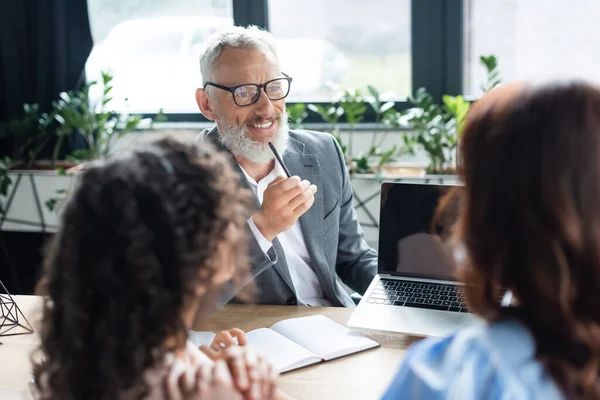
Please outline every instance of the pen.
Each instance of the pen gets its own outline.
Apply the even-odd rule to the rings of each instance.
[[[283,162],[283,161],[280,156],[273,144],[270,142],[269,141],[269,146],[274,154],[277,160],[285,172],[288,178],[292,176],[291,175],[289,171]]]

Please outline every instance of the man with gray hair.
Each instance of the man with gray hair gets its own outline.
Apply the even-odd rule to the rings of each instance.
[[[340,147],[332,135],[316,132],[289,130],[285,108],[285,99],[289,93],[293,79],[281,71],[273,35],[254,27],[232,27],[214,35],[208,40],[200,61],[203,87],[196,90],[196,99],[201,112],[210,120],[216,121],[216,127],[202,133],[202,137],[216,142],[233,155],[248,186],[256,195],[256,211],[248,223],[251,234],[249,254],[252,265],[252,276],[260,292],[258,302],[264,304],[327,306],[353,306],[354,302],[339,280],[360,294],[364,293],[376,273],[377,253],[365,243],[352,203],[353,195],[348,173]],[[276,160],[269,143],[273,144],[292,176],[287,178],[284,169]]]

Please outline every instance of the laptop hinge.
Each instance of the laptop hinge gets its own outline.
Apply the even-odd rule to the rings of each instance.
[[[435,279],[423,278],[413,277],[401,276],[386,274],[379,274],[380,278],[399,280],[403,280],[420,282],[433,283],[447,285],[452,285],[463,286],[460,282],[445,280]]]

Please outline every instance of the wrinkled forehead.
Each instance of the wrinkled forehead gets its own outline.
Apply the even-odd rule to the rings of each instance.
[[[222,51],[216,61],[215,66],[215,76],[219,83],[224,85],[231,86],[247,83],[263,83],[268,80],[277,78],[281,72],[276,54],[267,46],[263,49],[247,49],[227,48]]]

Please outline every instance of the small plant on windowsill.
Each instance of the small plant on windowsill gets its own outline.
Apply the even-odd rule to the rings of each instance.
[[[28,170],[40,170],[53,168],[49,160],[39,160],[40,156],[46,150],[50,150],[52,145],[56,138],[54,132],[53,116],[49,113],[42,113],[39,108],[38,104],[26,104],[23,105],[23,113],[21,118],[14,119],[8,122],[0,123],[0,138],[6,140],[10,144],[7,155],[12,161],[10,164],[11,169]]]
[[[356,161],[359,171],[373,172],[380,176],[383,167],[394,160],[394,157],[397,153],[397,145],[393,145],[390,149],[383,151],[382,147],[389,133],[389,129],[382,129],[391,127],[390,120],[395,113],[395,101],[385,100],[383,95],[372,86],[368,84],[367,88],[370,94],[365,100],[375,113],[375,128],[372,137],[371,145],[367,154],[363,154]]]
[[[50,154],[52,147],[56,141],[55,126],[52,113],[41,113],[38,104],[23,104],[22,116],[6,122],[0,122],[0,138],[4,141],[6,154],[0,161],[0,198],[6,198],[12,183],[10,172],[19,173],[54,169],[55,162],[48,158],[42,159],[45,155]],[[0,202],[0,215],[9,211]],[[61,167],[69,167],[74,165],[66,164],[61,164]]]
[[[442,104],[436,103],[430,93],[424,88],[419,88],[414,95],[408,98],[413,107],[406,111],[397,113],[390,121],[393,125],[414,131],[403,135],[402,151],[415,155],[419,151],[424,151],[429,158],[430,162],[426,173],[433,174],[455,174],[456,152],[458,140],[460,136],[464,120],[470,108],[471,103],[467,102],[461,95],[455,96],[444,95]],[[487,92],[500,84],[496,57],[492,55],[479,57],[487,73],[487,80],[482,86],[482,91]]]
[[[380,93],[372,86],[368,86],[370,97],[362,97],[360,90],[348,89],[339,95],[339,100],[327,105],[319,105],[309,104],[308,108],[319,115],[323,121],[330,125],[330,132],[339,143],[350,174],[378,174],[383,166],[391,161],[397,152],[395,145],[390,149],[383,151],[381,147],[388,133],[378,136],[381,130],[386,127],[388,119],[394,112],[394,101],[384,101]],[[363,121],[369,106],[373,109],[376,117],[376,122],[370,147],[365,151],[353,158],[353,151],[354,133],[358,124]],[[339,124],[343,116],[348,126],[348,141],[344,142],[341,135]]]
[[[304,121],[308,116],[307,108],[305,103],[294,103],[296,104],[289,105],[286,110],[288,114],[288,118],[292,129],[303,129],[303,125],[302,125]]]
[[[58,100],[53,103],[53,115],[58,124],[57,133],[59,141],[55,149],[59,149],[64,139],[78,134],[85,140],[85,148],[75,150],[67,157],[67,161],[80,166],[79,169],[84,166],[86,162],[108,158],[118,140],[128,133],[136,130],[142,121],[140,116],[119,113],[110,109],[112,85],[112,76],[106,73],[102,73],[102,82],[92,81],[78,91],[71,91],[61,94]],[[62,205],[71,189],[61,189],[56,191],[56,196],[46,201],[46,206],[52,211],[57,211]],[[90,89],[96,85],[101,85],[102,94],[98,102],[94,105],[90,97]],[[161,109],[155,119],[146,119],[151,129],[154,122],[166,120]],[[58,168],[59,175],[73,175],[78,167],[68,170]],[[58,158],[58,150],[55,150],[54,158]]]
[[[340,132],[339,121],[345,110],[334,102],[328,105],[321,105],[309,104],[308,109],[319,115],[323,121],[330,125],[329,133],[333,136],[340,146],[345,159],[347,165],[352,161],[348,158],[347,150],[347,146],[343,143]]]
[[[117,113],[108,109],[111,103],[112,77],[104,73],[101,82],[91,82],[80,90],[64,93],[53,103],[50,112],[42,113],[37,104],[24,104],[22,116],[7,122],[0,123],[0,137],[6,145],[7,157],[0,159],[0,214],[9,213],[1,203],[7,196],[12,182],[11,173],[21,173],[36,170],[56,170],[59,175],[71,175],[79,163],[106,157],[112,150],[118,138],[138,127],[141,121],[140,117]],[[55,211],[59,209],[70,189],[58,189],[54,197],[50,198],[46,203],[47,208]],[[103,97],[97,102],[91,102],[89,91],[95,85],[101,85]],[[85,141],[85,149],[74,150],[77,139]],[[63,161],[61,154],[66,151],[72,153]],[[160,111],[155,120],[165,120]],[[150,120],[150,129],[155,121]]]

